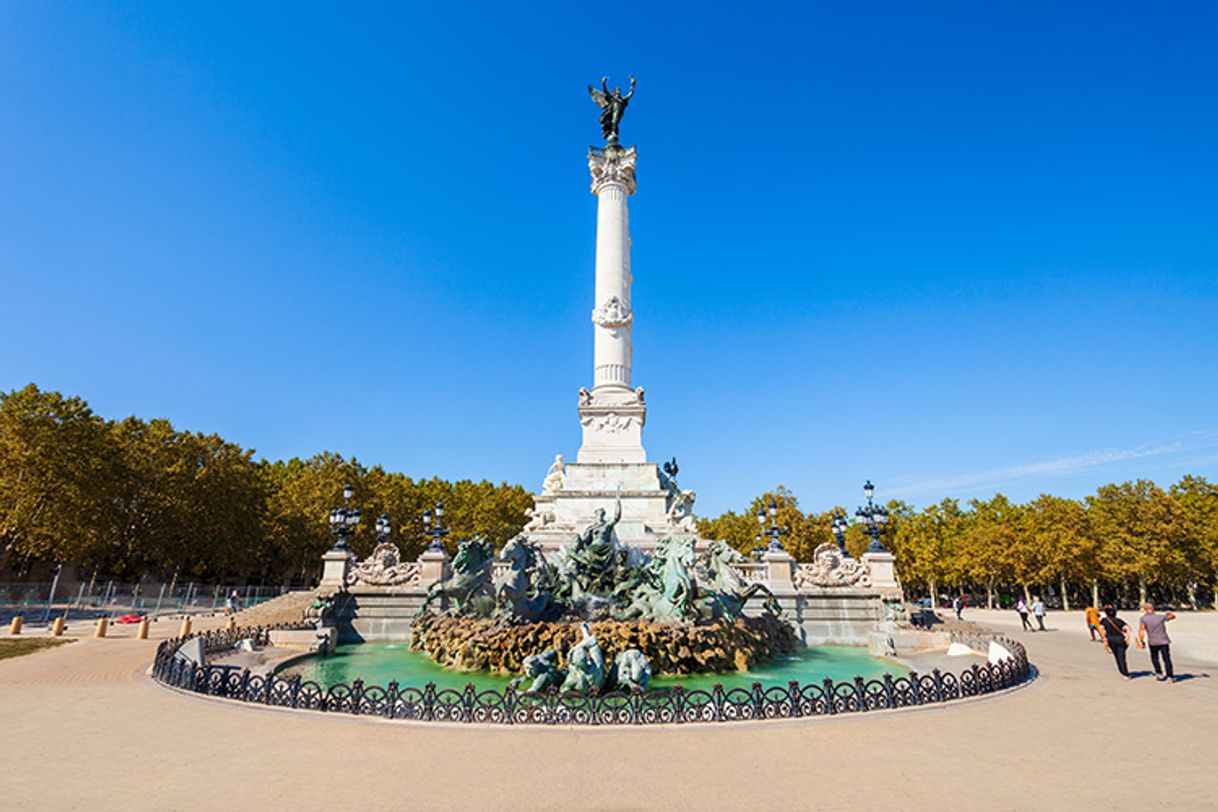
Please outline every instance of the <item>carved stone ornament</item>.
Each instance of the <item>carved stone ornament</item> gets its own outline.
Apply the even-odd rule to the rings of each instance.
[[[613,434],[624,432],[632,426],[634,418],[628,415],[619,415],[612,412],[606,415],[596,416],[584,416],[581,421],[582,425],[598,432]]]
[[[400,552],[396,545],[385,541],[377,545],[370,556],[349,571],[347,578],[347,587],[362,584],[373,586],[402,586],[419,584],[421,579],[420,566],[419,562],[401,562]]]
[[[627,326],[632,322],[632,314],[628,307],[616,296],[613,296],[592,312],[592,321],[599,326],[607,328],[615,328]]]
[[[634,147],[625,148],[609,146],[603,149],[592,149],[589,153],[589,166],[592,177],[591,189],[593,193],[599,195],[603,187],[610,184],[617,184],[625,187],[627,194],[631,194],[636,190],[635,169],[637,155]]]
[[[837,545],[832,543],[826,543],[816,547],[812,563],[799,564],[792,579],[796,588],[821,587],[865,587],[870,585],[870,574],[867,565],[853,559],[843,557]]]

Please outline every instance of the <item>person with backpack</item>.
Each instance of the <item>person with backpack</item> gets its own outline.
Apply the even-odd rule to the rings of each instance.
[[[1126,680],[1130,679],[1127,663],[1127,651],[1129,643],[1129,628],[1127,623],[1118,617],[1115,608],[1110,604],[1106,604],[1103,608],[1104,614],[1100,622],[1104,637],[1105,649],[1113,655],[1119,672]]]

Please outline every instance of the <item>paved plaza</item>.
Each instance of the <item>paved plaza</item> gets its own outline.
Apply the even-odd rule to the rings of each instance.
[[[1040,675],[1031,685],[1001,696],[918,710],[811,720],[625,729],[497,728],[389,722],[260,709],[183,696],[154,685],[143,676],[157,642],[134,640],[135,627],[118,627],[107,640],[91,640],[84,625],[69,631],[82,637],[66,647],[0,662],[0,756],[7,769],[2,807],[6,809],[310,809],[333,804],[352,809],[716,809],[860,809],[937,807],[1021,809],[1218,809],[1218,778],[1213,770],[1214,733],[1218,728],[1218,648],[1218,614],[1184,615],[1178,622],[1177,670],[1187,678],[1173,685],[1143,677],[1122,681],[1099,644],[1089,643],[1079,613],[1050,615],[1048,633],[1020,634]],[[1008,634],[1019,624],[1014,613],[971,611],[965,616]],[[1146,652],[1133,651],[1130,667],[1144,675],[1150,670]],[[164,639],[178,631],[176,622],[156,623],[152,636]]]

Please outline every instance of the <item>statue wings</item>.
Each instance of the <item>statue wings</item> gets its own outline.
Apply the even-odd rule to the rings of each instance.
[[[610,106],[610,102],[607,93],[603,92],[592,86],[588,86],[589,93],[593,101],[603,110]]]

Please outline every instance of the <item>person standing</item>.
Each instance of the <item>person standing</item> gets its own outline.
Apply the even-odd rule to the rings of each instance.
[[[1023,631],[1033,631],[1028,619],[1028,606],[1025,600],[1021,597],[1018,601],[1016,606],[1016,610],[1020,617]]]
[[[1125,679],[1130,679],[1127,664],[1127,652],[1129,641],[1129,627],[1122,619],[1118,618],[1114,607],[1109,604],[1103,607],[1104,615],[1101,619],[1101,627],[1104,633],[1105,649],[1113,655],[1118,670]]]
[[[1094,606],[1088,605],[1085,609],[1085,619],[1090,634],[1091,642],[1098,641],[1097,634],[1100,630],[1100,613]]]
[[[962,620],[963,599],[958,595],[953,598],[952,607],[955,613],[957,620]]]
[[[1032,612],[1036,619],[1040,631],[1046,631],[1044,624],[1044,619],[1046,610],[1043,602],[1039,596],[1034,596],[1032,606]]]
[[[1144,613],[1141,617],[1136,642],[1138,648],[1142,648],[1148,643],[1153,667],[1158,681],[1175,681],[1170,652],[1170,640],[1165,624],[1176,617],[1173,612],[1156,613],[1153,603],[1147,602],[1143,604]]]

